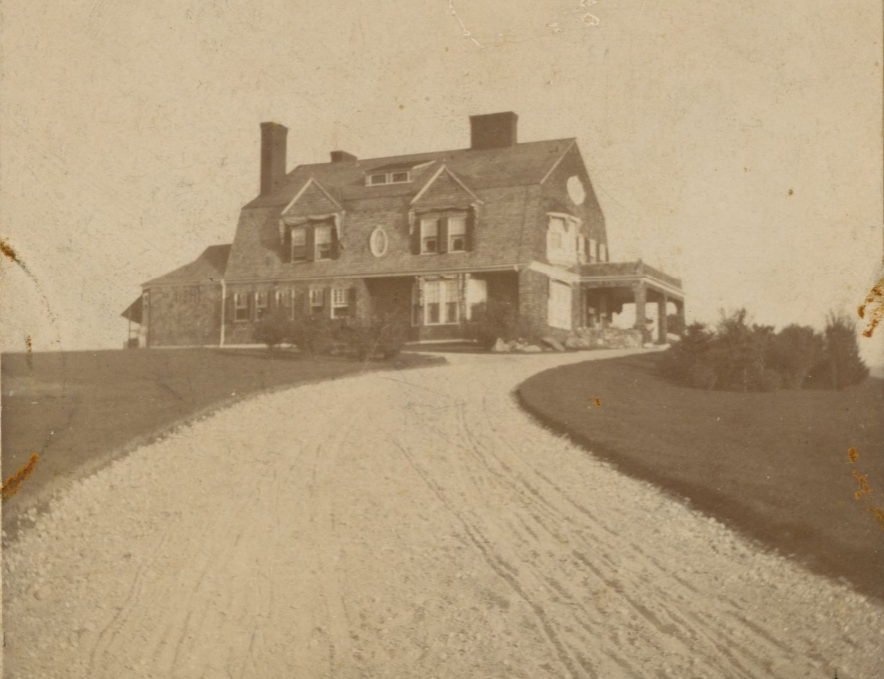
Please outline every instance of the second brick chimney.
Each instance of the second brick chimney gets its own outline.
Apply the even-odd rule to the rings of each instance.
[[[517,130],[518,116],[513,112],[502,112],[496,113],[470,116],[471,136],[471,149],[484,149],[514,146],[517,142]]]
[[[286,175],[287,136],[288,128],[278,122],[262,122],[261,126],[261,159],[260,182],[260,195],[266,195],[272,193],[282,182]]]

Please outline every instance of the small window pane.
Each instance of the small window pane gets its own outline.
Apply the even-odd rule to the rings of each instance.
[[[407,172],[398,172],[392,174],[392,182],[399,183],[408,181],[409,176]]]

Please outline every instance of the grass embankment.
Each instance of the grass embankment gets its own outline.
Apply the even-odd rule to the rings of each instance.
[[[3,355],[0,370],[2,377],[2,479],[14,475],[37,452],[39,462],[16,496],[3,504],[4,516],[15,516],[17,506],[38,495],[51,481],[71,479],[113,458],[114,453],[149,440],[167,428],[212,409],[262,391],[345,376],[367,370],[401,369],[435,363],[439,360],[407,353],[392,361],[364,363],[334,358],[323,358],[315,361],[287,352],[274,353],[258,350],[175,349],[171,350],[71,352]]]
[[[784,554],[792,555],[818,572],[847,579],[863,592],[884,599],[884,530],[866,506],[884,504],[884,380],[874,378],[842,391],[782,391],[770,393],[745,393],[704,391],[676,386],[659,375],[662,354],[651,354],[561,367],[540,373],[519,386],[521,403],[547,425],[567,433],[597,455],[616,464],[623,472],[650,481],[690,501],[693,505]],[[852,471],[866,475],[872,494],[855,499],[859,485]],[[860,457],[851,465],[846,451],[855,447]]]

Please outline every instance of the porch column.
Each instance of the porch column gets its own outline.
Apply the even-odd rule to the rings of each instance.
[[[649,340],[647,327],[646,308],[646,300],[647,294],[644,282],[639,282],[632,285],[633,289],[634,301],[636,309],[636,314],[635,327],[639,329],[641,333],[643,343]]]
[[[598,300],[599,298],[599,310],[598,314],[599,320],[599,325],[601,329],[605,329],[608,325],[609,320],[608,315],[607,291],[603,290],[600,290]]]
[[[667,317],[669,300],[667,295],[663,294],[660,300],[658,300],[658,339],[660,344],[666,344],[668,340],[668,321]]]
[[[676,307],[676,314],[679,320],[679,324],[682,330],[682,335],[686,328],[685,311],[685,307],[684,300],[673,300]]]

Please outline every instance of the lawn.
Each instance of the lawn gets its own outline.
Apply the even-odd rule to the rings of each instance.
[[[407,352],[393,361],[364,363],[331,357],[314,361],[294,353],[251,350],[180,349],[166,350],[67,352],[3,355],[0,370],[2,377],[2,476],[5,481],[24,465],[34,452],[40,456],[33,475],[22,484],[20,492],[3,503],[4,525],[26,501],[38,497],[41,491],[98,468],[123,451],[152,438],[168,428],[207,411],[263,391],[299,384],[336,378],[368,370],[409,368],[443,361]]]
[[[864,593],[884,599],[884,531],[866,505],[884,505],[884,380],[872,379],[840,392],[811,390],[750,393],[703,391],[674,385],[658,375],[663,354],[648,354],[567,366],[539,373],[518,387],[523,406],[547,425],[570,435],[595,454],[610,461],[630,475],[653,482],[766,545],[794,557],[816,571],[846,579]],[[860,483],[851,474],[854,469],[866,476],[873,494],[855,498]],[[860,454],[852,465],[846,451],[853,446]]]

